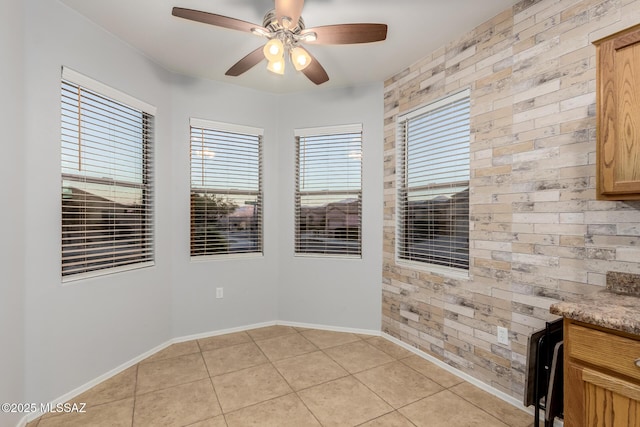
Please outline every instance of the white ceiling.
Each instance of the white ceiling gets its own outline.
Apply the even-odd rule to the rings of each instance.
[[[173,6],[200,10],[243,20],[261,25],[265,13],[275,6],[272,0],[60,0],[169,70],[190,76],[227,82],[255,89],[277,93],[313,90],[316,86],[289,64],[283,77],[266,71],[266,60],[239,77],[226,77],[225,71],[251,51],[265,43],[265,39],[251,34],[212,26],[175,17],[170,14]],[[325,25],[358,22],[386,23],[389,27],[387,40],[383,42],[354,45],[309,45],[308,49],[321,63],[331,79],[319,87],[341,87],[365,82],[384,81],[438,48],[471,30],[519,1],[509,0],[306,0],[302,15],[308,28]]]

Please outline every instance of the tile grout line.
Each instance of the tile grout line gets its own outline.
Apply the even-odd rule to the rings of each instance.
[[[374,419],[380,418],[384,416],[388,415],[394,412],[397,412],[397,409],[389,402],[361,381],[354,375],[356,374],[351,374],[351,377],[356,381],[362,385],[380,399],[392,409],[392,410],[375,418]],[[370,419],[360,424],[360,425],[369,422],[373,420],[373,419]],[[388,364],[396,362],[395,361],[395,360],[391,362],[386,363]],[[374,367],[370,369],[374,369],[378,367]],[[387,365],[385,364],[383,365],[378,365],[381,366]],[[367,371],[368,370],[364,370],[363,372]]]
[[[414,402],[412,404],[428,398],[433,396],[444,391],[448,391],[459,397],[465,401],[471,404],[485,413],[491,417],[501,422],[498,418],[472,402],[452,390],[452,389],[462,383],[458,383],[447,387],[430,378],[403,362],[402,363],[409,368],[413,370],[417,373],[427,378],[442,387],[442,390],[425,397]],[[412,356],[410,356],[403,359],[407,359]],[[406,405],[402,408],[408,406],[410,405]]]
[[[138,362],[135,366],[136,371],[134,388],[133,393],[133,404],[131,418],[131,427],[135,426],[134,425],[135,419],[135,411],[137,399],[137,393],[138,382],[139,368],[139,364]]]
[[[214,384],[213,382],[213,378],[210,373],[209,368],[205,361],[202,349],[199,342],[198,343],[198,347],[201,349],[200,354],[208,374],[210,384],[211,384],[218,406],[220,409],[220,413],[223,417],[225,423],[227,426],[227,423],[225,415],[221,405],[219,397]],[[216,417],[215,415],[214,418]],[[204,421],[206,420],[201,420]]]
[[[264,341],[269,339],[273,339],[298,333],[296,330],[295,332],[288,334],[284,334],[256,341],[251,335],[247,333],[252,342],[258,349],[267,361],[267,362],[234,371],[224,373],[216,376],[219,376],[254,368],[260,366],[269,364],[288,386],[291,392],[284,395],[275,397],[240,408],[227,412],[226,413],[220,404],[222,415],[224,416],[225,422],[228,425],[226,418],[226,414],[231,414],[247,408],[252,407],[283,397],[293,394],[295,394],[295,391],[273,364],[273,363],[258,344],[257,341]],[[205,361],[205,365],[210,376],[210,380],[217,398],[217,393],[215,390],[215,386],[213,383],[213,376],[211,376]],[[222,348],[229,348],[234,346],[228,346]]]
[[[307,405],[302,398],[298,393],[287,380],[284,376],[278,369],[275,365],[273,361],[267,357],[272,367],[285,382],[292,391],[292,393],[286,395],[294,394],[311,415],[318,423],[320,426],[324,426],[313,412]],[[304,337],[303,334],[296,330],[295,333],[312,344],[316,349],[320,350],[315,343],[313,343]],[[294,356],[288,359],[290,359],[298,356]],[[311,352],[304,354],[310,354]],[[287,360],[286,358],[282,360]],[[283,395],[279,397],[284,397]]]
[[[391,411],[371,420],[366,421],[360,424],[361,425],[371,421],[385,416],[395,412],[399,413],[402,417],[409,421],[411,424],[415,425],[413,422],[399,412],[399,410],[405,407],[430,397],[446,389],[446,388],[437,383],[429,378],[425,375],[421,373],[416,371],[410,367],[402,363],[401,360],[387,353],[384,353],[395,359],[391,361],[356,373],[350,374],[353,378],[373,393],[389,406],[393,409]],[[389,402],[382,396],[379,395],[376,391],[372,389],[358,378],[357,378],[356,374],[379,368],[380,367],[392,364],[394,363],[401,363],[414,371],[419,375],[435,383],[444,389],[433,393],[427,396],[425,396],[407,404],[397,408]]]
[[[338,347],[344,345],[351,344],[349,343],[345,343],[325,348],[319,348],[318,345],[312,342],[299,331],[295,331],[294,333],[271,338],[268,339],[274,339],[279,337],[292,335],[296,333],[304,339],[314,345],[317,349],[317,350],[286,358],[280,360],[286,360],[312,353],[318,351],[325,355],[330,360],[331,360],[343,369],[348,375],[334,379],[299,390],[295,390],[278,369],[272,360],[270,359],[263,353],[273,368],[289,387],[292,391],[292,393],[271,399],[248,406],[246,407],[254,406],[286,396],[293,394],[298,398],[309,412],[318,422],[323,427],[322,423],[307,405],[299,394],[299,392],[305,390],[324,384],[346,378],[351,377],[360,383],[358,379],[343,366],[329,355],[325,350]],[[393,406],[391,405],[379,396],[380,399],[393,409]],[[367,342],[366,340],[356,336],[359,341]],[[255,340],[254,341],[261,351],[262,350]],[[393,412],[393,411],[383,414],[383,416]],[[240,407],[237,411],[244,409]],[[369,423],[370,420],[364,421]],[[259,341],[265,341],[266,339]],[[357,340],[352,342],[358,342]],[[390,357],[394,357],[389,355]]]
[[[377,419],[399,411],[397,410],[401,408],[396,408],[389,402],[357,378],[356,374],[390,364],[400,362],[400,359],[390,354],[368,342],[369,340],[353,334],[360,340],[336,345],[324,348],[318,350],[348,373],[346,376],[340,377],[307,387],[307,388],[296,391],[295,392],[298,397],[312,414],[316,417],[298,393],[298,392],[316,387],[321,385],[351,377],[355,381],[363,386],[392,409],[378,417],[367,420],[357,425],[359,426]],[[392,359],[391,361],[360,371],[354,373],[350,372],[347,368],[325,351],[334,348],[355,343],[363,342],[386,355]],[[416,425],[401,414],[398,414],[407,420],[414,426]],[[402,407],[407,406],[423,399],[419,399]],[[419,375],[428,379],[426,376],[418,372]],[[439,383],[438,385],[442,387]]]
[[[495,415],[490,413],[483,408],[477,405],[477,404],[461,395],[452,390],[455,387],[463,383],[459,383],[447,389],[449,391],[465,401],[469,403],[482,411],[491,417],[506,425],[506,424]]]
[[[298,390],[294,390],[297,397],[302,403],[312,416],[318,421],[319,425],[324,427],[324,425],[314,412],[312,411],[299,393],[300,392],[323,384],[327,384],[331,382],[339,379],[348,378],[351,374],[342,366],[336,361],[331,358],[323,349],[319,348],[317,344],[313,343],[312,344],[317,347],[319,352],[342,368],[348,375],[330,380],[317,384],[308,387],[303,389]]]
[[[324,355],[334,362],[348,373],[348,375],[322,383],[323,384],[351,377],[357,382],[362,385],[376,396],[383,402],[389,406],[392,410],[375,418],[367,420],[357,425],[361,425],[390,414],[397,411],[397,409],[381,396],[357,378],[355,374],[380,367],[389,364],[397,362],[398,359],[369,343],[364,339],[357,337],[362,341],[392,358],[392,361],[361,371],[354,373],[350,372],[347,368],[328,354],[325,350],[338,347],[343,345],[347,345],[352,343],[347,343],[320,350]],[[315,387],[321,384],[317,384],[307,388],[307,389]],[[354,343],[359,341],[353,341]]]

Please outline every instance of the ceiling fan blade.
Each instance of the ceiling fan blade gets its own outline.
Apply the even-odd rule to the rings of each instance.
[[[342,24],[323,26],[302,30],[301,37],[308,33],[316,33],[317,37],[316,41],[308,41],[305,43],[316,44],[352,44],[376,42],[385,40],[387,35],[387,24],[363,23],[355,23],[351,24]]]
[[[307,67],[302,70],[302,73],[310,80],[317,85],[324,83],[329,80],[329,76],[325,70],[315,57],[313,57],[307,50],[307,54],[311,57],[311,61]]]
[[[172,15],[178,17],[220,27],[247,32],[251,32],[252,29],[257,28],[267,31],[266,29],[259,25],[237,19],[211,13],[196,10],[174,7],[172,10]]]
[[[242,74],[250,69],[259,63],[265,58],[263,52],[263,47],[261,46],[247,55],[231,67],[224,75],[231,76],[238,76]]]
[[[304,0],[275,0],[275,4],[276,18],[280,24],[287,28],[284,24],[282,20],[283,17],[288,17],[291,21],[290,27],[291,29],[295,28],[298,24],[299,19],[301,15],[304,3]]]

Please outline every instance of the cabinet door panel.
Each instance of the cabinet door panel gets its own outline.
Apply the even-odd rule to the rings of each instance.
[[[597,53],[598,57],[597,74],[598,87],[597,98],[597,175],[598,196],[613,193],[615,180],[615,169],[617,131],[617,107],[616,96],[617,92],[616,85],[615,50],[612,43],[604,43],[598,46]]]
[[[594,427],[640,427],[640,386],[625,381],[602,373],[585,368],[582,372],[582,378],[584,386],[584,396],[585,426]]]
[[[597,49],[597,174],[597,198],[605,200],[640,200],[640,25],[595,42]]]
[[[614,190],[624,192],[640,192],[640,43],[636,43],[616,51],[616,72],[618,113],[617,118],[617,134],[616,149]]]
[[[582,377],[582,368],[574,363],[565,360],[564,369],[564,427],[585,427],[584,420],[585,410],[584,406],[585,402],[584,389],[585,389]],[[565,358],[567,357],[567,353],[565,349]]]
[[[623,374],[640,381],[640,368],[636,364],[636,360],[640,358],[640,341],[572,324],[565,329],[565,335],[568,339],[567,350],[569,356],[581,361]]]

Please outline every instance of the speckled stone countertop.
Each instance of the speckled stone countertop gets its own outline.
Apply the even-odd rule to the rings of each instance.
[[[640,297],[640,275],[628,273],[609,271],[606,275],[606,289],[620,294],[631,295],[638,297]]]
[[[551,305],[550,313],[579,321],[640,336],[640,275],[615,272],[607,272],[606,290],[583,296],[578,302],[561,302]]]
[[[553,304],[550,309],[551,313],[578,321],[633,334],[640,335],[640,298],[635,296],[625,295],[619,294],[606,290],[583,296],[579,302],[561,302]]]

